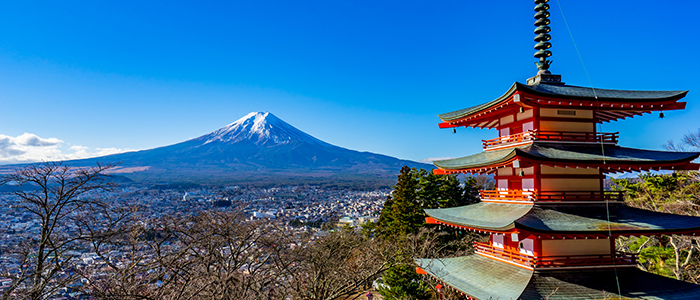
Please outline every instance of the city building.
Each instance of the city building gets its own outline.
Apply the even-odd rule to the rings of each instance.
[[[624,236],[691,235],[700,234],[700,218],[662,213],[630,207],[623,203],[623,195],[619,192],[604,190],[603,183],[607,174],[635,171],[664,170],[697,170],[700,166],[692,162],[700,153],[643,150],[618,146],[618,133],[597,132],[597,124],[658,112],[685,108],[685,102],[679,102],[688,91],[640,91],[597,89],[568,85],[549,71],[549,16],[547,0],[536,0],[536,55],[539,72],[525,84],[515,82],[502,97],[480,105],[440,115],[440,128],[468,127],[498,129],[498,138],[483,141],[483,152],[460,158],[435,161],[435,174],[490,174],[496,178],[496,190],[481,191],[481,202],[459,207],[443,209],[426,209],[426,222],[489,234],[489,242],[475,244],[475,254],[462,257],[435,259],[416,259],[419,273],[431,276],[445,286],[473,299],[696,299],[700,299],[700,286],[645,272],[637,268],[637,255],[616,251],[615,240]]]

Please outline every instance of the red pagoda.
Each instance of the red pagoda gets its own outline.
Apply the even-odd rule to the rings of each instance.
[[[618,133],[597,132],[597,123],[614,121],[659,111],[685,109],[686,102],[679,102],[688,91],[640,91],[597,89],[567,85],[549,71],[550,24],[547,0],[536,0],[535,26],[538,74],[523,84],[516,81],[504,95],[487,103],[440,115],[440,128],[464,127],[498,129],[498,138],[483,141],[483,152],[470,156],[434,162],[437,174],[489,174],[495,177],[497,189],[481,191],[481,203],[445,209],[426,209],[428,223],[491,234],[488,243],[476,243],[475,254],[462,257],[435,259],[417,259],[419,273],[428,274],[445,286],[473,299],[700,299],[700,286],[644,272],[636,268],[636,255],[616,252],[615,240],[621,236],[684,235],[700,235],[700,218],[655,212],[626,206],[621,192],[605,191],[603,184],[607,174],[633,171],[698,170],[700,165],[690,162],[699,157],[700,153],[641,150],[618,146]]]

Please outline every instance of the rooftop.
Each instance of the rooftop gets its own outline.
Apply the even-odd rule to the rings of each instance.
[[[660,168],[665,164],[679,164],[672,169],[680,169],[685,164],[700,156],[700,152],[682,152],[647,150],[622,147],[611,145],[559,144],[540,142],[534,142],[527,146],[488,151],[469,156],[453,159],[433,161],[434,165],[441,169],[448,171],[455,171],[478,172],[476,169],[503,165],[514,159],[530,159],[537,162],[564,163],[574,163],[582,166],[589,164],[594,167],[600,167],[606,170],[621,164],[635,166],[640,169]],[[697,170],[697,165],[689,165],[688,167]]]
[[[460,291],[478,299],[514,299],[533,300],[548,299],[553,300],[568,299],[700,299],[700,286],[693,284],[645,272],[632,267],[612,269],[593,269],[570,271],[532,271],[496,261],[479,255],[437,259],[417,259],[416,263],[431,276],[451,286]],[[619,281],[619,293],[617,282]]]
[[[544,83],[529,85],[515,82],[505,94],[491,101],[478,105],[455,111],[438,115],[439,118],[445,122],[459,126],[471,126],[459,123],[463,120],[477,118],[481,115],[506,106],[521,106],[519,102],[532,106],[540,106],[588,108],[594,108],[598,110],[621,110],[624,115],[616,117],[600,112],[597,116],[606,121],[638,115],[652,111],[680,109],[685,108],[685,103],[675,103],[686,95],[689,91],[649,91],[627,90],[601,89],[569,85]]]
[[[416,263],[431,276],[440,280],[461,291],[479,299],[517,299],[523,292],[532,276],[532,271],[500,262],[477,255],[471,255],[462,257],[433,259],[416,259]]]
[[[507,231],[514,228],[546,234],[602,234],[607,235],[609,231],[614,235],[665,234],[665,233],[694,232],[700,231],[700,217],[687,216],[663,213],[630,207],[620,203],[577,205],[554,204],[540,205],[505,204],[480,202],[480,203],[445,209],[425,209],[426,214],[436,220],[446,223],[464,227],[497,231]]]

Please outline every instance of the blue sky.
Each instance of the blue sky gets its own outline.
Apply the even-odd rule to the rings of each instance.
[[[419,161],[427,158],[464,156],[481,151],[480,140],[496,137],[496,130],[458,129],[457,134],[437,128],[438,114],[486,102],[503,94],[515,80],[522,82],[535,74],[533,2],[529,1],[262,1],[223,2],[137,1],[73,1],[51,2],[5,1],[0,7],[0,164],[30,160],[75,158],[126,150],[145,149],[176,143],[216,130],[253,111],[268,111],[311,135],[338,146]],[[699,45],[700,3],[693,1],[590,1],[551,0],[553,71],[569,84],[602,88],[650,90],[689,90],[686,111],[669,111],[663,120],[655,114],[602,125],[603,132],[621,131],[621,145],[658,150],[662,145],[700,127]],[[561,14],[560,3],[590,78],[589,82]]]

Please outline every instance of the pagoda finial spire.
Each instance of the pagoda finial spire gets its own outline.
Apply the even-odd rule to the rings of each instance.
[[[550,74],[549,69],[552,61],[546,59],[552,55],[552,52],[548,50],[551,46],[550,41],[551,37],[548,33],[552,30],[549,26],[550,22],[548,18],[550,16],[549,9],[548,0],[535,0],[534,2],[536,5],[534,9],[536,13],[534,16],[536,20],[534,24],[536,27],[534,31],[536,35],[533,41],[537,42],[534,48],[539,51],[535,51],[534,57],[539,58],[539,61],[535,63],[538,69],[538,74]]]

